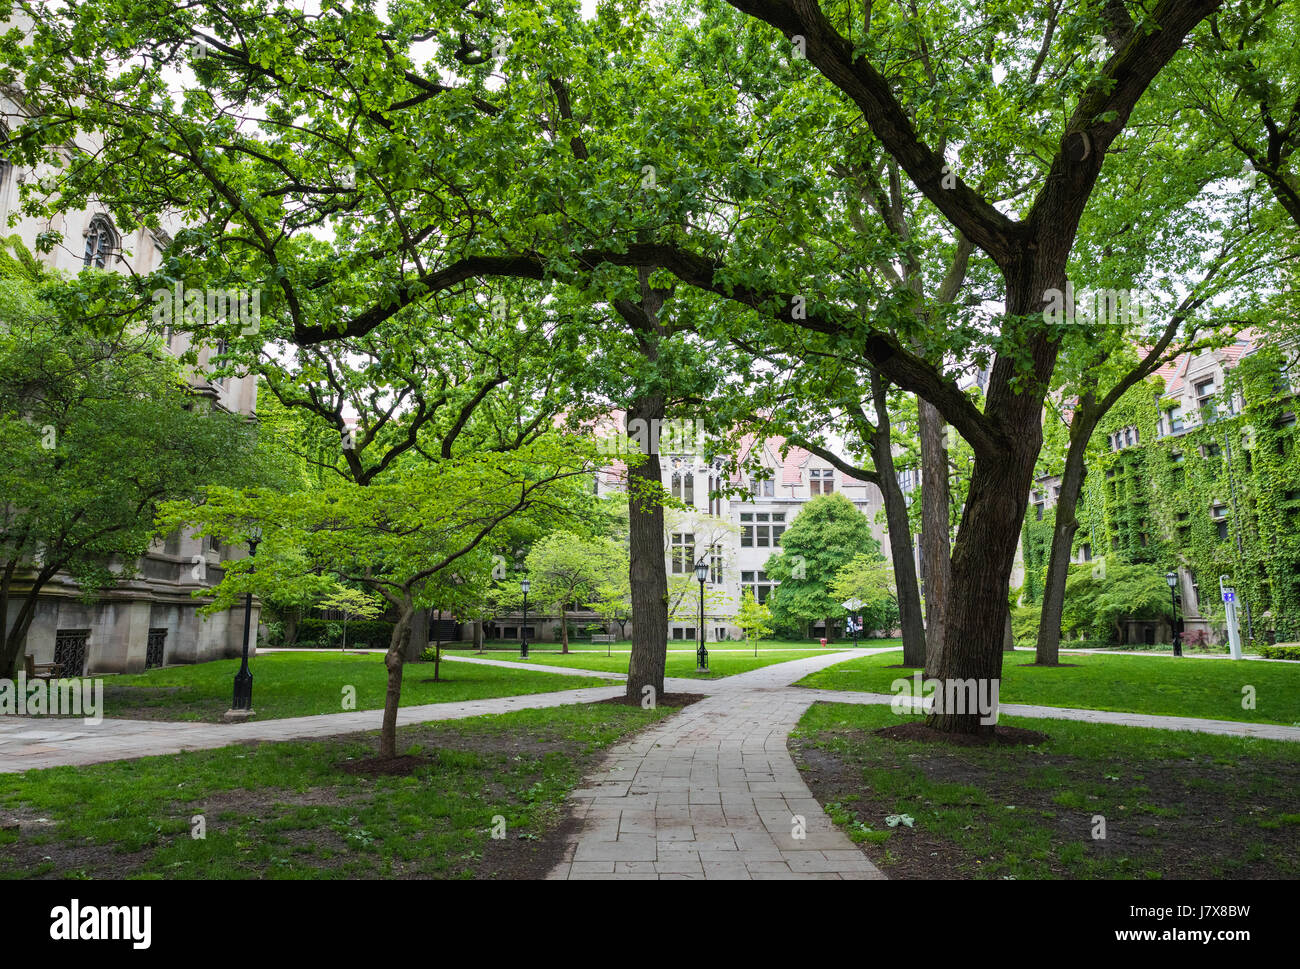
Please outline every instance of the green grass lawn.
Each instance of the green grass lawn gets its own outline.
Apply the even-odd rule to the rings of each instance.
[[[375,734],[356,734],[310,742],[264,743],[80,767],[64,767],[0,775],[0,877],[117,878],[449,878],[540,877],[557,861],[562,842],[550,834],[563,815],[563,803],[606,746],[674,711],[603,705],[574,705],[400,728],[398,751],[427,759],[409,776],[354,776],[339,770],[342,763],[375,755]],[[497,817],[504,819],[504,838],[490,836]],[[203,817],[205,838],[195,839],[196,815]]]
[[[252,659],[254,709],[258,720],[343,712],[344,687],[355,687],[355,709],[379,709],[383,704],[387,675],[382,651],[367,655],[301,651],[263,654]],[[231,705],[234,676],[240,661],[225,660],[153,670],[143,674],[105,677],[105,716],[141,719],[216,721]],[[459,663],[440,663],[440,682],[426,682],[433,677],[433,663],[412,663],[404,667],[402,706],[520,695],[602,685],[606,680]]]
[[[1300,722],[1300,665],[1265,662],[1087,654],[1062,655],[1063,662],[1078,665],[1049,668],[1026,666],[1034,661],[1032,652],[1005,653],[999,701],[1017,703],[1290,725]],[[858,657],[807,676],[797,685],[890,694],[892,681],[912,676],[912,668],[886,668],[901,663],[901,651]],[[1243,709],[1244,686],[1254,687],[1255,709]]]
[[[737,674],[776,663],[822,655],[835,649],[760,648],[757,654],[738,643],[708,644],[710,673],[696,674],[696,655],[694,647],[669,645],[666,670],[667,676],[712,679]],[[542,665],[623,673],[628,671],[630,652],[626,645],[621,648],[616,644],[610,649],[588,647],[585,643],[580,650],[572,646],[569,655],[561,654],[555,644],[547,644],[543,650],[532,644],[528,660],[520,660],[517,648],[510,651],[488,649],[482,655],[473,650],[446,650],[451,655],[498,659]],[[863,641],[864,646],[892,645],[894,641]]]
[[[803,717],[789,744],[809,786],[834,820],[891,878],[1075,878],[1079,879],[1210,878],[1294,878],[1300,875],[1300,814],[1293,795],[1300,783],[1300,744],[1129,727],[1004,717],[998,723],[1041,731],[1050,739],[1033,747],[972,747],[882,738],[872,731],[903,722],[886,707],[815,703]],[[1098,815],[1105,820],[1104,838],[1095,837]]]

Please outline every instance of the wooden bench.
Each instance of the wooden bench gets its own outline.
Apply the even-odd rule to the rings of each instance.
[[[61,677],[63,670],[63,663],[36,664],[32,655],[25,653],[24,658],[26,678],[31,679],[52,679]]]
[[[617,637],[611,634],[593,634],[591,638],[591,643],[611,644],[617,641]]]

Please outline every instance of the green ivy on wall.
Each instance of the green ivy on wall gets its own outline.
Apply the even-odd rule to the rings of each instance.
[[[1108,414],[1091,441],[1074,550],[1089,542],[1094,556],[1115,555],[1122,561],[1166,571],[1180,564],[1190,572],[1197,586],[1199,615],[1212,621],[1223,621],[1223,606],[1218,595],[1218,576],[1227,575],[1251,609],[1256,639],[1273,630],[1280,641],[1300,638],[1300,451],[1296,444],[1296,399],[1292,389],[1279,379],[1284,356],[1275,347],[1262,347],[1231,368],[1214,403],[1228,401],[1240,393],[1245,403],[1239,414],[1218,415],[1213,404],[1201,415],[1188,415],[1183,433],[1159,438],[1159,419],[1175,402],[1163,400],[1164,382],[1155,377],[1131,389]],[[1023,596],[1029,603],[1040,600],[1053,526],[1050,510],[1040,522],[1030,512],[1021,537],[1026,575]],[[1111,451],[1109,435],[1135,428],[1138,443]]]

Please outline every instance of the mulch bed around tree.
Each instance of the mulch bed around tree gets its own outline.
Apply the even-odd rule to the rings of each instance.
[[[679,709],[690,705],[706,698],[707,694],[681,693],[664,693],[657,698],[657,706]],[[643,702],[639,699],[631,699],[625,696],[612,697],[595,703],[641,707]]]
[[[875,734],[889,739],[953,744],[959,746],[987,746],[995,744],[999,746],[1034,745],[1044,742],[1049,738],[1043,733],[1022,728],[1003,726],[996,726],[993,732],[976,734],[955,734],[943,732],[919,722],[910,722],[875,730]]]

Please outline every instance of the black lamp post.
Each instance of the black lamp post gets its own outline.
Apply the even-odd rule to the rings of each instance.
[[[241,666],[234,679],[232,710],[252,710],[252,693],[253,677],[248,664],[251,622],[252,590],[246,592]],[[250,560],[255,557],[257,546],[261,540],[262,528],[254,526],[249,532],[248,539]],[[250,576],[253,570],[250,565]]]
[[[699,630],[699,645],[697,655],[697,672],[708,670],[708,654],[705,647],[704,624],[704,585],[709,573],[709,564],[702,559],[695,567],[696,576],[699,582],[700,591],[699,596],[700,609]]]
[[[520,587],[523,593],[523,624],[521,627],[521,658],[528,658],[528,652],[527,631],[526,627],[528,610],[527,609],[527,598],[530,587],[530,582],[527,578],[520,581]]]
[[[1177,583],[1177,576],[1174,571],[1166,572],[1165,579],[1171,591],[1171,603],[1173,607],[1173,617],[1172,624],[1173,634],[1172,638],[1173,646],[1173,656],[1182,656],[1181,643],[1181,635],[1178,622],[1178,602],[1175,590]]]

